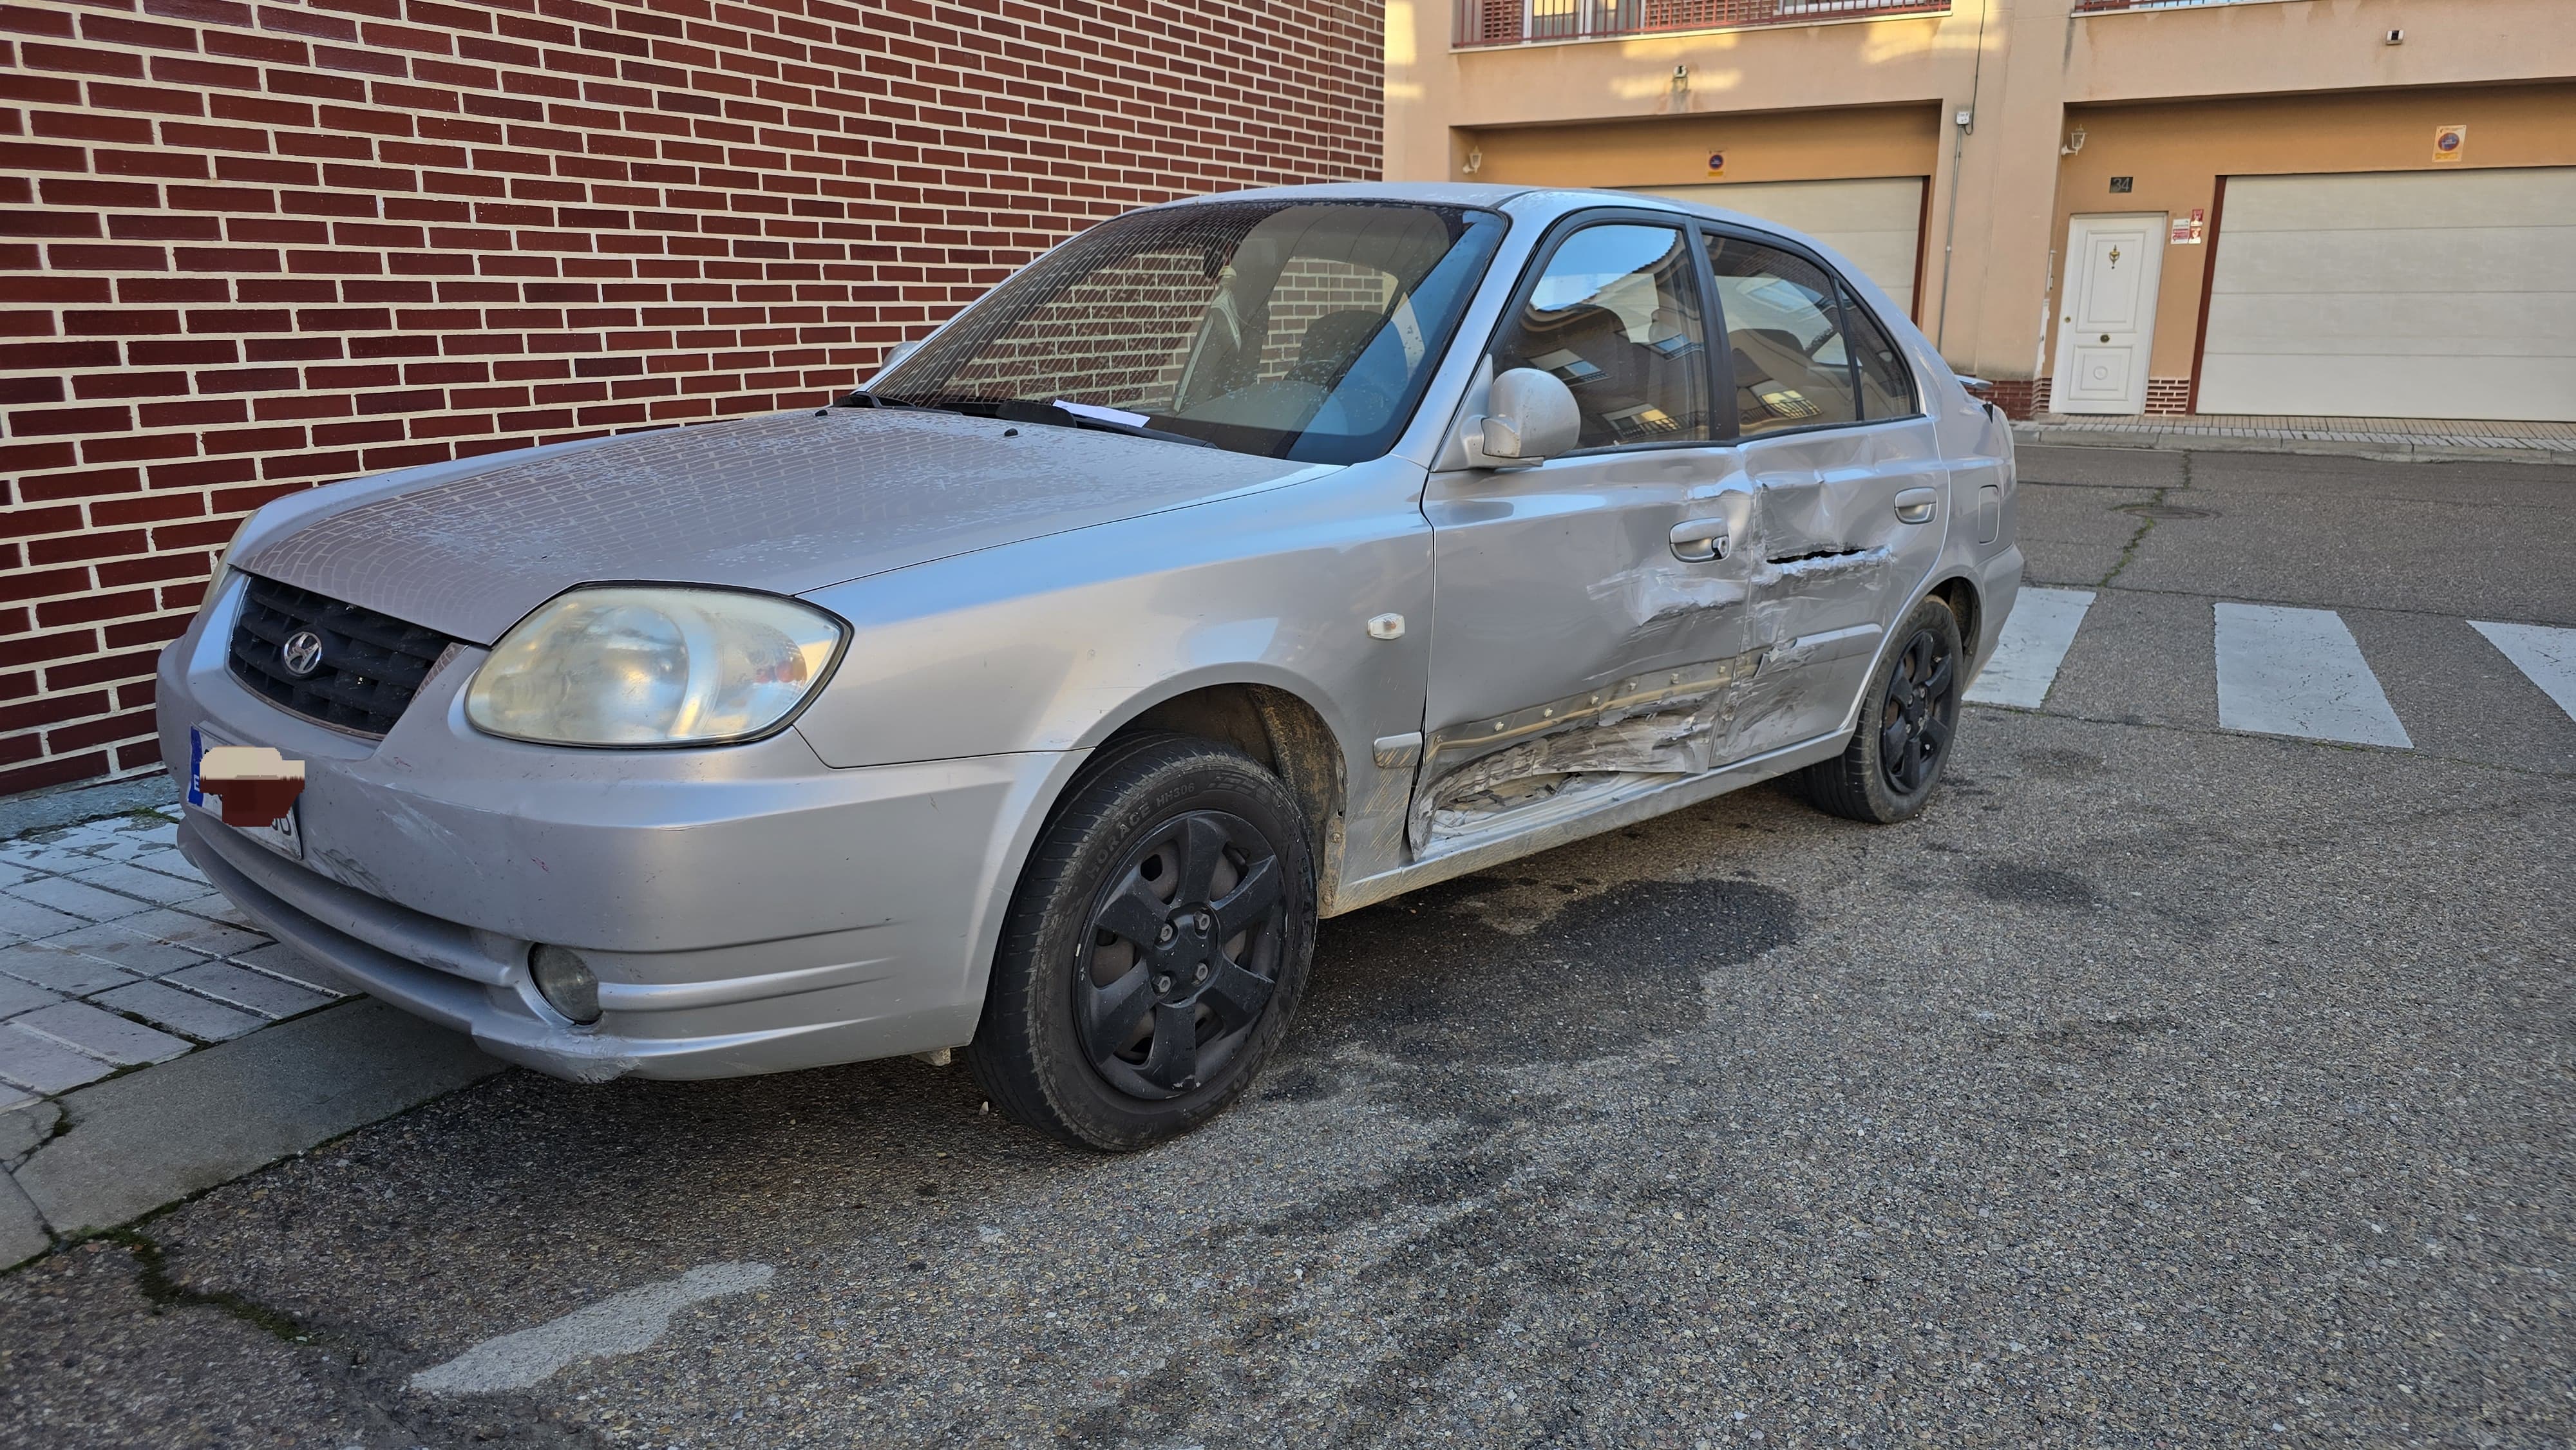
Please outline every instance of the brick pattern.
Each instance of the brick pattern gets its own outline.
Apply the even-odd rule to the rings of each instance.
[[[606,431],[660,426],[816,402],[1064,234],[1136,204],[1227,187],[1375,177],[1381,160],[1381,0],[952,4],[931,0],[308,0],[20,0],[0,6],[0,469],[0,793],[152,767],[150,666],[198,600],[213,555],[245,511],[278,494],[355,474]]]
[[[2010,418],[2026,419],[2050,412],[2052,379],[2042,378],[2037,380],[1996,382],[1994,398]],[[2192,383],[2190,378],[2156,378],[2150,377],[2143,412],[2149,416],[2176,416],[2189,414]]]
[[[2025,420],[2045,411],[2050,383],[2047,379],[2033,380],[2006,379],[1992,381],[1990,398],[2010,419]]]

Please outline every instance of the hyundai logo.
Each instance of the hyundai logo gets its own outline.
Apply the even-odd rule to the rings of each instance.
[[[299,630],[285,640],[280,651],[282,663],[289,674],[301,679],[312,675],[322,666],[323,639],[314,630]]]

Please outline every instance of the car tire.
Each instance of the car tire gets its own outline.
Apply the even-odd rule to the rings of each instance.
[[[1289,1027],[1311,963],[1316,917],[1316,881],[1301,811],[1281,781],[1236,749],[1195,738],[1156,734],[1114,742],[1087,764],[1044,829],[1014,894],[967,1064],[993,1106],[1006,1116],[1077,1145],[1105,1151],[1135,1150],[1188,1130],[1222,1110],[1248,1087]]]
[[[1841,756],[1808,767],[1802,781],[1808,800],[1825,812],[1865,823],[1890,825],[1915,815],[1930,798],[1954,745],[1967,662],[1957,617],[1943,601],[1927,598],[1910,611],[1895,633],[1894,644],[1878,664],[1853,735]]]

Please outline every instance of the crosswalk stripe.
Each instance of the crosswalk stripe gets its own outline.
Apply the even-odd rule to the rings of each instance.
[[[2576,629],[2477,621],[2468,621],[2569,716],[2576,719]]]
[[[2346,742],[2411,748],[2412,743],[2346,625],[2334,611],[2219,602],[2214,607],[2219,724],[2226,729]]]
[[[2091,591],[2027,588],[2022,589],[2004,625],[1995,654],[1963,697],[1970,702],[2037,710],[2043,703],[2095,595]]]

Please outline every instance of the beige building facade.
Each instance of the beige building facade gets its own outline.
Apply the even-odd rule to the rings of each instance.
[[[1635,189],[1707,201],[1799,228],[1832,245],[1889,291],[1960,370],[1990,379],[2015,413],[2207,413],[2576,421],[2576,0],[1394,0],[1388,6],[1387,175]]]

